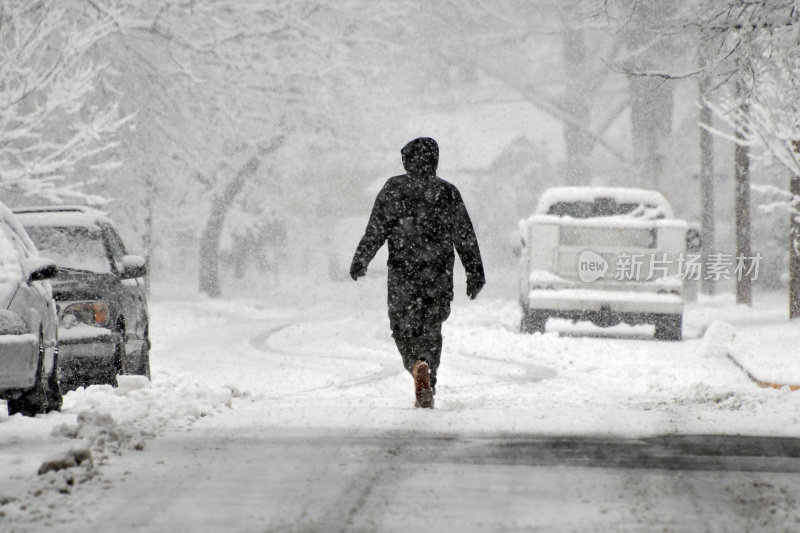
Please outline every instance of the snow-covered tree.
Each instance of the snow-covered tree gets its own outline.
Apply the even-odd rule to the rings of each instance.
[[[403,2],[364,2],[352,0],[331,5],[317,0],[261,2],[252,0],[198,1],[188,3],[130,2],[117,22],[121,30],[118,54],[137,70],[136,78],[149,80],[142,93],[130,95],[150,110],[137,127],[138,142],[127,147],[134,153],[145,149],[158,155],[160,165],[173,171],[168,178],[179,181],[201,202],[203,222],[198,221],[198,204],[192,204],[183,219],[196,227],[202,226],[200,264],[201,290],[213,296],[220,295],[218,250],[223,227],[237,195],[254,179],[294,182],[310,203],[320,196],[335,200],[336,196],[324,191],[330,181],[304,182],[305,176],[326,174],[325,156],[340,150],[358,153],[359,140],[358,115],[367,113],[370,69],[356,59],[360,50],[384,48],[391,39],[393,20],[404,6]],[[264,187],[265,203],[269,191],[291,189],[287,187]],[[283,166],[263,164],[281,157]],[[266,171],[275,173],[265,179]]]
[[[796,28],[786,26],[775,28],[760,40],[760,59],[751,63],[754,82],[747,98],[747,105],[734,108],[720,108],[719,113],[731,123],[739,124],[742,134],[739,142],[747,147],[770,168],[781,169],[790,176],[790,187],[779,195],[784,198],[781,202],[764,207],[768,209],[778,207],[789,212],[789,232],[790,314],[791,318],[800,317],[800,37]]]
[[[84,185],[113,167],[115,162],[113,151],[120,133],[132,118],[119,113],[119,93],[102,81],[102,72],[110,66],[97,53],[97,44],[113,30],[111,10],[104,0],[81,2],[69,0],[4,0],[0,6],[0,146],[0,188],[14,193],[31,194],[53,201],[75,198],[97,202],[103,200],[85,191]]]
[[[787,192],[784,207],[790,211],[790,316],[800,316],[800,240],[798,199],[793,191],[800,176],[800,161],[795,144],[800,137],[800,32],[800,12],[795,2],[784,0],[745,2],[741,0],[718,0],[703,6],[702,11],[694,13],[699,35],[707,50],[717,50],[706,70],[718,80],[719,87],[713,107],[720,118],[726,122],[734,132],[733,140],[736,144],[737,191],[737,254],[750,256],[749,229],[749,168],[751,159],[759,159],[774,168],[784,168],[791,176],[792,189]],[[742,279],[737,285],[737,301],[751,303],[750,279]]]
[[[737,256],[751,257],[750,240],[750,161],[755,158],[778,163],[797,176],[797,160],[792,143],[797,137],[797,101],[800,11],[793,0],[713,0],[706,2],[684,1],[671,4],[670,11],[651,25],[652,35],[643,48],[660,49],[665,42],[686,52],[672,61],[664,60],[656,61],[638,72],[641,77],[664,81],[697,77],[701,84],[701,107],[713,109],[717,117],[728,124],[730,133],[711,127],[708,114],[701,113],[700,121],[704,127],[729,139],[735,144],[736,201],[735,205]],[[605,12],[628,11],[632,21],[637,10],[650,3],[636,0],[596,0]],[[737,279],[737,301],[750,304],[752,298],[750,277]],[[708,139],[700,139],[703,146],[703,162],[711,161]],[[713,206],[713,202],[704,202],[705,207]]]
[[[587,184],[600,173],[598,161],[606,157],[619,172],[618,180],[631,177],[626,150],[606,135],[628,108],[628,100],[624,95],[624,87],[600,58],[607,54],[615,56],[620,38],[608,32],[608,23],[591,18],[584,0],[544,0],[533,2],[506,0],[491,2],[473,0],[443,7],[429,3],[416,13],[414,20],[425,20],[416,45],[444,57],[449,64],[465,64],[487,76],[503,83],[523,101],[563,123],[563,140],[566,152],[562,167],[562,181],[574,185]]]

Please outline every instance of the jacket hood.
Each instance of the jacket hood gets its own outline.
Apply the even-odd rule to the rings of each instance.
[[[401,153],[404,168],[409,175],[415,177],[435,177],[437,168],[439,155],[438,145],[434,139],[426,137],[421,137],[411,141],[402,148]]]

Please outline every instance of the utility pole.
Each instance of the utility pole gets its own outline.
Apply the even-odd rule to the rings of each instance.
[[[715,243],[715,214],[714,181],[714,162],[713,137],[710,131],[713,119],[712,111],[707,102],[706,97],[710,85],[708,76],[702,76],[698,83],[699,88],[700,110],[699,116],[700,132],[701,170],[700,174],[701,184],[701,248],[703,271],[704,275],[708,264],[709,256],[714,251]],[[715,283],[713,279],[702,279],[702,289],[705,294],[713,295],[715,291]]]
[[[591,84],[586,63],[587,53],[587,47],[585,33],[582,28],[573,28],[565,20],[562,32],[563,52],[564,63],[567,75],[564,96],[564,103],[569,115],[585,122],[586,125],[591,124],[591,104],[587,94],[587,89]],[[586,127],[571,121],[564,123],[564,137],[567,149],[565,182],[569,185],[579,185],[587,183],[590,175],[589,168],[589,158],[591,154],[592,143],[586,132]]]
[[[791,319],[800,317],[800,175],[794,174],[791,179],[790,190],[792,197],[790,201],[791,212],[790,216],[789,269],[790,278],[789,285],[789,315]],[[794,152],[800,156],[800,141],[792,141]]]

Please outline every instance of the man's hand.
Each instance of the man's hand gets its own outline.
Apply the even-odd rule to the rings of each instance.
[[[351,277],[355,282],[359,278],[365,276],[367,272],[367,268],[355,263],[351,265],[350,272]]]
[[[478,293],[480,292],[484,285],[484,281],[480,281],[476,282],[467,280],[467,288],[466,292],[470,299],[473,300],[477,297]]]

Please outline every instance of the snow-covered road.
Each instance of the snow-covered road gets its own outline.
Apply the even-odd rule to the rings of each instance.
[[[800,453],[795,438],[800,434],[800,393],[759,388],[723,354],[734,328],[714,321],[724,314],[725,301],[693,306],[688,312],[683,343],[655,342],[648,327],[603,330],[554,322],[546,335],[519,335],[515,302],[487,297],[470,303],[458,299],[444,331],[445,344],[435,411],[413,409],[412,383],[402,368],[379,301],[323,306],[286,307],[250,300],[156,299],[151,303],[153,384],[128,379],[120,388],[92,387],[67,394],[63,412],[30,419],[0,415],[0,531],[80,531],[99,527],[117,531],[402,531],[420,528],[440,531],[623,530],[794,530],[800,527]],[[45,459],[81,458],[81,449],[93,456],[79,466],[36,475]],[[751,435],[771,438],[738,441],[701,435]],[[694,438],[680,445],[662,436]]]

